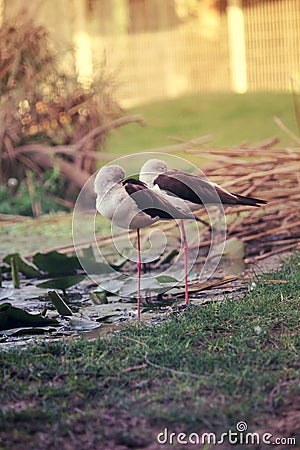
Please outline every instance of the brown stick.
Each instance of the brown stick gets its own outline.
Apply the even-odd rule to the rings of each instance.
[[[297,166],[299,165],[292,165],[294,166],[282,167],[281,167],[266,171],[261,171],[243,176],[238,179],[231,180],[223,184],[222,187],[226,187],[234,185],[238,182],[244,181],[248,181],[252,178],[257,178],[263,176],[269,176],[281,174],[287,173],[285,174],[292,174],[296,172],[297,170]]]
[[[111,129],[118,128],[125,125],[129,123],[135,122],[141,124],[139,125],[145,126],[145,121],[138,114],[133,116],[129,116],[117,119],[107,124],[98,127],[92,130],[79,140],[74,146],[74,150],[80,151],[87,141],[92,139],[96,139],[103,134]]]
[[[275,116],[274,119],[275,123],[291,138],[298,144],[300,144],[300,138],[291,131],[279,118]]]
[[[289,229],[294,228],[298,226],[300,226],[300,221],[298,221],[296,222],[290,223],[276,228],[271,229],[267,229],[266,231],[256,234],[247,236],[242,240],[244,241],[248,241],[261,238],[272,234],[276,235],[276,233],[281,233]]]
[[[80,169],[74,167],[74,164],[70,163],[59,158],[52,158],[47,154],[40,154],[34,156],[34,161],[40,166],[44,168],[51,168],[57,164],[61,173],[68,179],[74,182],[77,187],[81,189],[84,185],[90,176],[90,173]]]
[[[294,243],[296,244],[291,244],[272,251],[261,255],[256,256],[252,258],[246,259],[245,260],[246,263],[250,263],[252,262],[261,260],[277,254],[280,253],[290,250],[293,248],[295,248],[299,247],[299,243]]]
[[[56,154],[64,154],[73,155],[77,158],[78,157],[83,158],[90,154],[96,159],[104,159],[109,160],[114,159],[119,156],[107,153],[87,152],[80,154],[82,149],[88,140],[96,139],[104,133],[111,129],[118,128],[129,123],[137,122],[145,126],[145,123],[140,116],[134,115],[114,120],[108,124],[100,126],[92,130],[88,133],[75,144],[69,145],[48,146],[39,144],[32,144],[21,146],[10,150],[10,152],[2,156],[5,157],[13,157],[21,153],[33,152],[37,153]]]

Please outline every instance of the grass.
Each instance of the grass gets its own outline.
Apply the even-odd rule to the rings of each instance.
[[[300,431],[297,410],[300,396],[299,383],[299,308],[300,254],[295,254],[277,271],[259,276],[253,289],[249,289],[242,298],[231,300],[225,298],[221,304],[209,303],[202,307],[190,307],[188,311],[174,315],[170,321],[154,328],[143,324],[139,330],[133,325],[125,326],[119,333],[91,341],[83,340],[54,342],[46,345],[33,345],[26,350],[14,349],[0,354],[2,373],[0,401],[2,405],[0,439],[3,449],[79,448],[142,448],[155,444],[157,434],[167,426],[170,432],[200,433],[209,431],[219,433],[235,428],[238,421],[247,421],[249,431],[265,430],[275,435],[300,438]],[[245,448],[237,445],[233,448]]]
[[[195,138],[212,133],[214,140],[208,145],[220,147],[236,146],[245,141],[253,144],[275,135],[280,138],[279,146],[295,145],[285,133],[278,128],[273,119],[277,115],[283,122],[297,134],[297,129],[291,93],[259,93],[249,93],[241,95],[220,93],[216,94],[201,94],[190,97],[186,97],[139,106],[132,109],[128,113],[141,114],[149,125],[143,128],[135,124],[130,124],[111,134],[108,140],[108,151],[121,154],[131,154],[172,144],[170,136],[186,139]]]

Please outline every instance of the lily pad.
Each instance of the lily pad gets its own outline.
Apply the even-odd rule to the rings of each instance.
[[[11,303],[3,303],[0,307],[0,330],[5,330],[14,328],[35,327],[54,325],[59,325],[56,319],[45,318],[40,314],[31,314],[19,308],[14,307]]]
[[[48,295],[51,302],[57,310],[60,315],[65,316],[70,316],[73,314],[71,310],[68,305],[67,305],[59,294],[55,291],[49,291]]]
[[[28,261],[23,257],[21,257],[19,253],[14,253],[6,256],[3,260],[5,262],[9,265],[11,265],[11,258],[14,258],[16,262],[18,269],[19,273],[20,272],[28,278],[41,278],[42,275],[38,268],[32,263]]]
[[[154,278],[153,277],[146,274],[146,275],[142,276],[141,278],[141,282],[140,286],[142,292],[146,290],[151,291],[158,291],[163,290],[162,284],[161,284]],[[132,278],[129,278],[122,286],[120,290],[119,289],[119,294],[125,296],[129,296],[137,293],[137,280]]]
[[[81,267],[86,273],[96,275],[106,274],[110,273],[114,273],[116,271],[113,269],[117,266],[111,265],[107,264],[109,263],[98,262],[94,259],[83,257],[80,258],[80,263]]]
[[[71,276],[60,277],[39,283],[37,286],[38,287],[49,289],[59,289],[63,291],[65,293],[66,290],[72,286],[76,285],[77,284],[85,278],[85,275],[69,275]]]
[[[103,281],[98,288],[99,289],[100,288],[107,292],[114,293],[112,294],[117,294],[123,286],[126,279],[125,277],[121,275],[118,278],[110,279]]]
[[[20,327],[7,330],[0,331],[0,335],[5,336],[16,336],[35,335],[40,335],[46,333],[52,332],[56,330],[57,329],[53,327],[55,326],[38,326],[36,327]]]
[[[64,254],[60,253],[56,251],[52,251],[47,253],[36,253],[33,257],[33,263],[41,270],[46,273],[50,276],[65,275],[69,275],[74,274],[77,270],[81,269],[81,267],[77,257],[75,256],[68,256]]]
[[[160,275],[155,277],[158,282],[161,283],[178,283],[178,280],[175,278],[171,276],[167,275]]]

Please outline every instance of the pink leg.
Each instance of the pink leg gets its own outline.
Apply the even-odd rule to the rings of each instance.
[[[189,304],[188,285],[188,246],[186,234],[184,225],[184,221],[182,218],[180,221],[180,225],[182,233],[184,247],[185,257],[184,263],[185,279],[185,304],[187,305]]]
[[[141,269],[141,256],[140,237],[140,231],[141,230],[137,229],[137,236],[138,254],[137,268],[138,272],[138,300],[137,298],[138,306],[138,325],[140,325],[140,317],[141,313],[140,308],[140,287]]]

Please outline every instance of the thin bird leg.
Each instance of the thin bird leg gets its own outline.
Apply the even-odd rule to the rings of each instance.
[[[140,287],[141,269],[141,255],[140,236],[140,231],[138,227],[137,232],[137,237],[138,255],[137,267],[138,275],[138,300],[137,298],[138,306],[138,325],[140,325],[140,317],[141,313],[140,308],[140,302],[141,298],[140,293]]]
[[[187,306],[189,302],[188,289],[188,244],[185,229],[184,225],[184,221],[182,218],[180,221],[180,225],[182,233],[184,248],[185,257],[184,261],[185,281],[185,303]]]
[[[212,226],[207,222],[197,216],[197,220],[204,225],[209,228]]]
[[[212,226],[207,222],[203,220],[198,217],[198,220],[204,225],[209,228]]]

